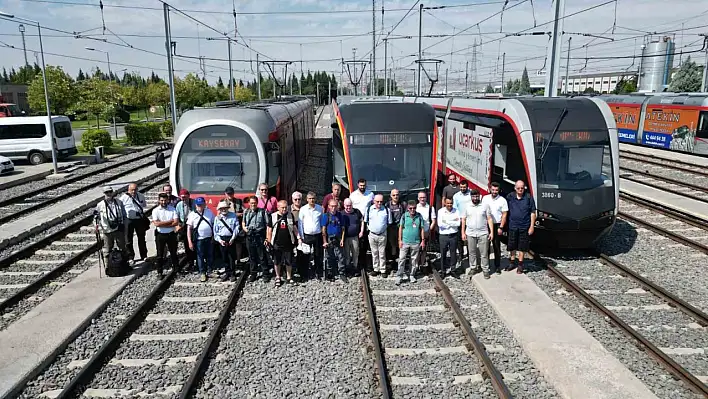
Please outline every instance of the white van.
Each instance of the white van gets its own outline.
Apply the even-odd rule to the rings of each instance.
[[[50,143],[47,134],[49,130],[48,120],[46,116],[36,116],[32,117],[10,117],[0,118],[0,155],[13,159],[27,159],[31,164],[36,165],[52,159]],[[58,160],[78,153],[70,121],[67,116],[52,116],[55,136],[53,140]]]

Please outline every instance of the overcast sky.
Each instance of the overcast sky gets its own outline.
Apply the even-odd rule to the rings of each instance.
[[[47,65],[60,65],[73,76],[96,67],[106,70],[105,54],[84,49],[90,47],[109,52],[113,73],[128,69],[148,76],[152,70],[165,78],[167,66],[165,54],[162,3],[154,0],[105,0],[103,15],[96,0],[0,0],[0,11],[20,17],[38,20],[43,27],[43,43]],[[357,48],[357,58],[368,54],[372,47],[372,2],[343,0],[235,0],[240,44],[233,45],[234,77],[250,81],[254,76],[256,54],[243,43],[262,54],[261,59],[292,60],[289,71],[307,70],[327,70],[339,79],[341,68],[340,58],[352,59],[352,48]],[[458,6],[423,11],[423,35],[447,35],[464,32],[454,37],[423,37],[424,58],[442,59],[438,85],[444,85],[446,68],[450,90],[464,85],[465,63],[469,61],[470,81],[474,78],[472,50],[475,40],[483,44],[477,48],[477,79],[481,87],[501,80],[501,53],[506,53],[505,80],[519,77],[525,65],[533,82],[544,82],[536,73],[544,65],[549,36],[504,37],[506,33],[551,31],[553,15],[550,0],[510,0],[502,15],[497,15],[505,2],[494,0],[438,0],[424,6]],[[708,3],[700,0],[617,0],[563,20],[565,32],[596,34],[607,38],[572,35],[570,73],[625,70],[633,64],[633,59],[595,59],[591,57],[628,56],[638,53],[644,32],[666,32],[675,37],[677,51],[701,50],[702,41],[698,34],[708,32]],[[213,84],[220,75],[226,82],[228,74],[227,51],[226,41],[206,40],[233,34],[232,0],[171,0],[167,3],[205,24],[200,24],[175,11],[170,13],[173,40],[177,42],[177,54],[205,58],[207,79]],[[398,80],[411,85],[418,46],[418,6],[391,32],[391,38],[411,35],[411,39],[389,40],[388,65],[393,68]],[[16,22],[0,19],[0,67],[17,67],[23,64],[22,42]],[[384,0],[384,36],[396,25],[415,1]],[[565,16],[602,4],[608,0],[567,0]],[[198,60],[176,57],[175,66],[179,77],[193,71],[202,74]],[[26,37],[29,62],[33,62],[39,46],[35,28],[26,24]],[[382,75],[384,47],[382,42],[376,51],[378,75]],[[376,31],[381,32],[381,0],[376,0]],[[568,35],[563,39],[561,67],[564,74]],[[111,8],[116,5],[149,7],[154,9]],[[80,38],[49,29],[80,33]],[[702,64],[704,52],[691,55]],[[279,13],[294,11],[317,11],[321,13]],[[343,10],[368,10],[358,13],[337,12]],[[67,5],[62,1],[90,5]],[[435,69],[431,64],[430,73],[435,76]]]

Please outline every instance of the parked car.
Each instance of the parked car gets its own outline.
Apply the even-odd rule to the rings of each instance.
[[[0,117],[5,117],[24,116],[25,112],[20,109],[16,104],[6,103],[0,103]]]
[[[0,155],[0,175],[4,174],[11,173],[14,171],[14,163],[8,158],[4,156]]]

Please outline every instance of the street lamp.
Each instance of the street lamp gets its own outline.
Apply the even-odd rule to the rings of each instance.
[[[110,63],[109,52],[97,49],[90,47],[85,47],[86,50],[100,52],[106,54],[109,74],[109,81],[113,82],[111,78],[112,74],[111,67]],[[118,140],[118,133],[115,118],[115,112],[116,110],[114,109],[112,120],[113,122],[113,127],[116,140],[117,138]],[[112,97],[113,93],[112,86],[109,86]]]
[[[21,17],[16,17],[12,14],[5,13],[0,10],[0,17],[4,17],[10,19],[18,19],[36,25],[38,32],[39,43],[40,47],[42,72],[45,100],[46,109],[50,133],[49,138],[51,151],[52,155],[53,169],[54,174],[58,174],[58,169],[56,151],[54,143],[55,131],[51,116],[49,97],[45,63],[43,50],[43,46],[41,32],[41,27],[39,22]]]

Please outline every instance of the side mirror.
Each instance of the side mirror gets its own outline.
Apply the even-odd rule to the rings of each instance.
[[[156,155],[156,157],[155,164],[157,168],[161,169],[165,168],[165,157],[164,153],[160,152]]]
[[[437,127],[442,127],[443,125],[443,121],[441,120],[437,120],[436,123]]]
[[[338,129],[339,127],[337,122],[334,122],[331,124],[331,128],[334,129]]]
[[[281,152],[279,151],[272,151],[270,152],[269,153],[269,162],[272,167],[276,167],[276,168],[281,166]]]
[[[26,115],[26,113],[23,109],[21,112],[21,115]]]

